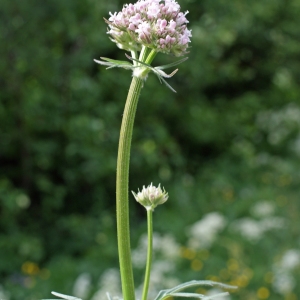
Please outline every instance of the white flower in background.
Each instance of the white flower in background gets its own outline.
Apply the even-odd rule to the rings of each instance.
[[[273,285],[274,290],[282,295],[286,295],[292,292],[296,285],[296,282],[293,276],[288,272],[280,271],[276,271],[272,285]]]
[[[165,289],[172,288],[180,283],[178,279],[171,276],[169,274],[173,274],[175,270],[175,266],[172,262],[164,260],[155,260],[151,268],[151,274],[149,286],[149,293],[148,298],[150,299],[154,299],[161,290]],[[142,294],[143,284],[136,290],[137,299],[141,299]]]
[[[285,219],[284,219],[280,217],[267,217],[269,218],[265,218],[259,222],[261,227],[262,227],[264,232],[268,231],[269,230],[281,229],[285,227],[286,222]]]
[[[178,258],[180,254],[180,247],[178,243],[177,243],[172,235],[168,234],[160,237],[159,245],[159,249],[161,253],[164,257],[169,259],[172,260]]]
[[[274,277],[273,286],[275,290],[279,293],[283,295],[285,295],[291,292],[292,292],[296,285],[296,281],[292,273],[292,271],[296,268],[300,266],[300,251],[295,249],[288,249],[283,255],[280,261],[273,266],[274,272]]]
[[[133,249],[132,252],[132,263],[134,267],[139,268],[144,268],[147,254],[147,235],[145,234],[140,237],[140,239],[137,248]],[[154,232],[153,235],[154,237]]]
[[[149,282],[152,282],[152,284],[161,284],[163,280],[164,274],[174,271],[174,264],[171,262],[160,260],[156,261],[154,261],[152,267],[152,274],[151,272],[152,280]]]
[[[283,256],[280,263],[281,268],[285,269],[286,270],[292,270],[299,266],[300,266],[300,251],[295,249],[291,249],[287,251]]]
[[[232,223],[231,228],[233,231],[238,232],[245,238],[254,243],[260,240],[266,232],[271,230],[280,229],[284,227],[286,222],[283,218],[277,217],[268,217],[261,220],[257,220],[250,218],[246,217],[248,218],[243,218],[236,221]]]
[[[253,242],[257,242],[263,235],[264,230],[260,225],[259,221],[249,218],[243,218],[233,222],[233,223],[231,227],[233,230],[238,232],[244,237],[250,241]]]
[[[292,103],[283,108],[279,110],[270,110],[264,111],[259,113],[257,117],[256,124],[259,128],[266,132],[268,139],[269,143],[273,145],[277,145],[283,142],[290,134],[296,130],[299,132],[300,130],[300,107]]]
[[[180,253],[180,247],[178,243],[177,243],[172,235],[161,235],[155,232],[153,234],[153,252],[155,256],[160,256],[166,260],[172,261],[178,257]],[[147,251],[147,234],[141,235],[138,245],[138,247],[132,251],[132,261],[134,266],[138,268],[144,268],[146,259]]]
[[[255,217],[260,218],[260,221],[249,217],[242,218],[235,221],[231,224],[231,230],[239,233],[245,238],[251,242],[255,243],[259,241],[263,237],[265,233],[272,230],[281,229],[286,226],[286,219],[279,217],[273,215],[275,211],[275,207],[273,203],[269,201],[260,201],[253,206],[250,210]]]
[[[99,283],[99,287],[98,291],[94,294],[91,300],[107,300],[107,296],[106,293],[108,292],[114,297],[112,298],[117,297],[122,298],[120,275],[118,270],[116,269],[110,268],[112,269],[107,269],[102,275],[100,278]]]
[[[188,246],[195,249],[208,248],[210,247],[217,237],[218,233],[223,230],[227,223],[225,217],[217,212],[213,212],[206,215],[199,221],[192,225],[188,232],[189,235]]]
[[[170,234],[164,235],[154,232],[153,235],[153,253],[155,260],[151,268],[150,286],[148,299],[153,298],[153,300],[160,290],[173,287],[179,284],[178,279],[171,276],[173,275],[175,266],[174,260],[179,257],[180,253],[180,245],[176,241],[174,237]],[[147,234],[145,234],[140,237],[137,248],[132,251],[132,258],[133,266],[137,268],[144,268],[146,259],[147,251]],[[143,287],[143,284],[136,289],[137,299],[141,299]]]
[[[79,275],[75,281],[73,288],[73,295],[76,297],[83,298],[81,299],[87,298],[88,294],[90,290],[91,282],[91,278],[90,274],[86,273],[83,273]]]
[[[259,217],[263,217],[268,216],[273,214],[275,210],[275,207],[273,203],[269,201],[260,201],[256,204],[255,204],[251,210],[254,216]]]

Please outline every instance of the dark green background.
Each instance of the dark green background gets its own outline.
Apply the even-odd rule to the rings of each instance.
[[[119,11],[125,1],[68,0],[24,1],[2,0],[0,6],[0,265],[0,285],[11,294],[10,300],[48,298],[51,290],[71,293],[74,280],[82,272],[90,272],[95,284],[104,269],[117,266],[115,215],[115,177],[118,137],[123,108],[131,77],[128,71],[118,69],[106,70],[93,62],[101,56],[123,60],[126,56],[109,39],[103,17],[108,17],[109,12]],[[170,200],[156,211],[155,231],[172,233],[183,246],[186,242],[186,228],[211,211],[218,211],[231,221],[249,215],[249,209],[255,203],[266,199],[272,201],[278,208],[276,213],[288,220],[288,228],[268,235],[260,244],[252,245],[241,239],[235,241],[243,252],[238,258],[253,270],[254,275],[249,285],[235,295],[236,299],[255,299],[257,289],[262,286],[273,287],[263,281],[265,273],[271,271],[271,266],[285,250],[300,247],[299,224],[300,174],[299,170],[300,134],[299,112],[300,106],[300,2],[296,0],[213,0],[191,0],[180,2],[183,11],[189,10],[189,26],[193,35],[188,61],[179,66],[179,71],[169,82],[178,93],[172,93],[151,74],[145,84],[138,107],[133,139],[130,180],[130,190],[136,190],[144,185],[161,183],[169,193]],[[197,273],[191,270],[185,262],[179,263],[179,280],[204,279],[209,274],[215,274],[232,254],[223,251],[216,241],[216,249],[210,256],[217,262]],[[131,197],[132,244],[135,248],[139,236],[145,230],[145,212]],[[177,59],[159,54],[152,65],[169,64]],[[25,263],[31,264],[39,269],[26,271]],[[272,299],[284,299],[279,295],[272,292]],[[234,239],[229,231],[224,233],[228,239]],[[299,279],[299,267],[294,275]],[[299,285],[294,292],[300,294]],[[242,193],[248,189],[252,193]]]

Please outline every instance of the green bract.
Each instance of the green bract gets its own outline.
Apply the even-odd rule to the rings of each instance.
[[[153,67],[151,65],[141,61],[126,54],[125,54],[127,58],[133,61],[133,64],[127,61],[114,60],[109,58],[101,57],[102,60],[98,60],[94,59],[95,62],[101,65],[107,66],[107,69],[114,68],[122,68],[128,70],[133,70],[133,76],[143,79],[147,78],[148,73],[152,71],[158,78],[161,83],[163,83],[174,92],[176,92],[166,81],[164,78],[171,78],[179,69],[175,69],[171,74],[166,74],[163,70],[180,64],[188,59],[187,57],[181,59],[173,63],[161,66]]]

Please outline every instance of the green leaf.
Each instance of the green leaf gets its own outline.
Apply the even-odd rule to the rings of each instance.
[[[227,296],[230,294],[227,292],[223,292],[225,293],[220,293],[213,295],[209,296],[201,295],[203,294],[191,293],[172,293],[172,297],[182,297],[191,298],[208,299],[206,300],[211,299],[222,296]]]
[[[103,57],[100,58],[105,61],[98,60],[94,59],[95,62],[101,65],[108,66],[107,70],[108,69],[113,68],[115,67],[118,67],[126,69],[132,69],[136,66],[134,66],[130,63],[126,61],[115,60]]]
[[[179,285],[169,290],[171,293],[183,290],[184,289],[192,287],[204,285],[209,286],[215,286],[227,289],[236,289],[237,287],[221,283],[208,280],[193,280]]]
[[[172,293],[172,296],[175,297],[181,297],[194,298],[198,298],[202,299],[206,297],[206,296],[202,294],[192,293]]]

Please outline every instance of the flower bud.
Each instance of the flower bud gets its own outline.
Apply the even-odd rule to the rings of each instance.
[[[144,185],[142,191],[139,191],[139,189],[137,194],[132,191],[133,194],[137,202],[138,202],[142,205],[148,210],[152,210],[153,211],[155,207],[166,202],[168,198],[168,194],[163,187],[163,190],[162,190],[159,183],[158,187],[152,186],[152,182],[146,189]]]

